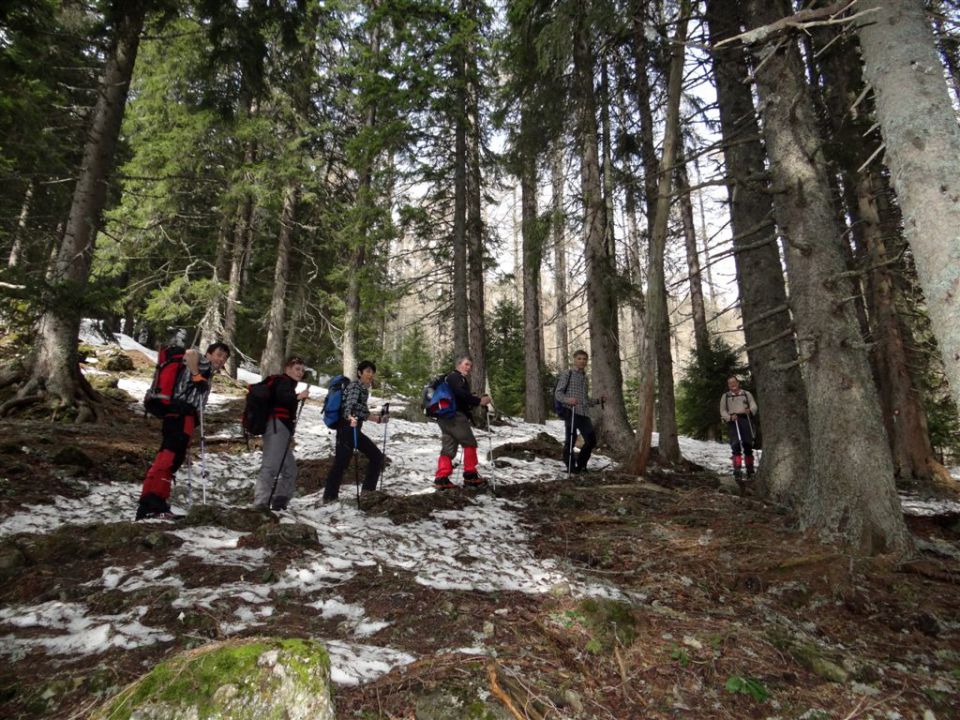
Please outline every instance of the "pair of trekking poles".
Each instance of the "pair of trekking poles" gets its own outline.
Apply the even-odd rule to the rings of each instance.
[[[386,451],[387,445],[387,428],[388,422],[383,422],[383,418],[389,419],[389,402],[382,406],[380,414],[383,426],[383,447],[382,451],[383,457],[379,475],[378,474],[377,483],[375,490],[379,488],[385,469],[387,457]],[[357,496],[358,508],[360,501],[359,458],[359,443],[358,426],[353,426],[353,451],[355,474],[355,484]]]

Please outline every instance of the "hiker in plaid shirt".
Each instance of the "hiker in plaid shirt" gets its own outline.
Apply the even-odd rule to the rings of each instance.
[[[600,404],[602,400],[594,400],[589,397],[588,381],[585,371],[588,361],[588,354],[583,350],[578,350],[573,354],[574,366],[563,373],[558,379],[554,398],[565,407],[564,417],[566,429],[563,457],[565,466],[572,472],[577,473],[585,471],[592,451],[596,444],[596,435],[587,408]],[[572,444],[578,432],[583,439],[583,444],[574,462]]]

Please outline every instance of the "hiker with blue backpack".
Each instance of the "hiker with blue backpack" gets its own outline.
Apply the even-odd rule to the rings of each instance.
[[[453,472],[453,462],[459,447],[463,446],[463,488],[468,489],[481,489],[487,486],[486,480],[480,478],[477,469],[478,460],[477,451],[477,441],[472,431],[470,413],[473,407],[490,405],[492,401],[489,395],[477,396],[471,393],[468,378],[474,363],[469,355],[462,355],[457,359],[456,368],[445,377],[444,381],[449,388],[454,412],[450,415],[433,413],[437,420],[441,430],[441,449],[434,481],[435,490],[442,491],[457,487],[451,480]]]
[[[253,509],[281,511],[285,510],[295,492],[297,475],[296,460],[293,450],[293,439],[298,412],[298,404],[309,398],[309,387],[297,393],[297,387],[303,377],[305,370],[304,360],[298,356],[292,356],[285,361],[283,374],[268,377],[269,396],[267,421],[262,434],[262,461],[254,495]]]
[[[223,367],[230,354],[229,346],[221,342],[215,342],[209,346],[203,358],[198,350],[172,346],[160,350],[153,380],[144,400],[145,409],[163,420],[161,446],[144,479],[135,519],[173,519],[169,502],[173,478],[186,457],[198,416],[202,418],[203,410],[210,392],[213,375]]]
[[[336,429],[336,443],[334,463],[324,485],[323,502],[328,503],[338,499],[342,478],[352,456],[361,452],[368,460],[362,488],[364,492],[376,490],[384,455],[372,440],[361,431],[364,422],[368,420],[379,423],[387,423],[390,417],[384,413],[372,418],[368,405],[369,392],[374,380],[376,366],[372,361],[364,360],[357,366],[357,379],[344,386],[335,386],[340,379],[335,377],[328,392],[328,401],[334,393],[338,393],[337,402],[325,402],[323,419],[327,425]]]
[[[565,422],[565,440],[563,448],[563,460],[568,472],[572,474],[584,472],[597,440],[588,408],[602,403],[604,399],[594,400],[589,397],[588,381],[585,370],[588,362],[588,353],[581,349],[573,354],[574,366],[566,370],[558,377],[554,392],[555,410]],[[579,453],[574,453],[575,440],[578,433],[584,440]]]

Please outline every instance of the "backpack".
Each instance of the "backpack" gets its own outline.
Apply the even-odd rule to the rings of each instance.
[[[335,428],[341,416],[344,389],[349,385],[350,381],[347,377],[341,374],[332,378],[328,384],[328,392],[323,404],[323,420],[326,426],[330,428]]]
[[[162,418],[173,409],[172,405],[173,395],[181,373],[185,368],[183,361],[186,349],[181,346],[173,345],[160,348],[151,385],[145,394],[143,403],[146,411],[157,417]]]
[[[454,417],[456,412],[456,402],[451,389],[444,375],[439,375],[423,387],[422,406],[425,414],[429,417],[438,419]]]
[[[247,388],[247,394],[241,422],[245,435],[250,436],[256,436],[263,435],[266,429],[273,406],[274,393],[273,384],[282,375],[274,374],[256,383],[249,384]]]
[[[569,413],[570,407],[556,399],[557,392],[566,393],[569,387],[571,377],[569,369],[557,377],[552,396],[554,413],[562,418],[566,418]],[[566,381],[561,390],[560,385],[560,379],[566,374]]]

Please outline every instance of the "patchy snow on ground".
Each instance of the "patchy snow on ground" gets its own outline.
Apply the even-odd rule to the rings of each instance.
[[[331,654],[333,681],[350,685],[369,681],[417,658],[394,649],[366,644],[363,640],[388,624],[338,595],[335,588],[363,568],[411,572],[418,583],[441,590],[512,591],[543,594],[561,585],[579,596],[621,597],[619,590],[584,577],[550,559],[535,557],[516,502],[482,494],[460,510],[438,510],[423,520],[397,525],[385,517],[366,515],[357,509],[351,477],[346,475],[340,502],[323,505],[319,494],[294,498],[281,520],[315,527],[323,552],[306,552],[270,582],[246,581],[199,588],[179,577],[177,558],[187,556],[204,564],[240,567],[256,579],[270,556],[270,550],[239,548],[242,533],[215,527],[183,527],[173,532],[185,542],[169,559],[136,567],[107,567],[98,583],[125,593],[178,588],[174,608],[210,608],[229,600],[235,608],[235,621],[219,625],[225,637],[260,626],[275,613],[271,598],[281,592],[296,592],[324,618],[342,618],[356,642],[324,639]],[[51,602],[0,608],[0,624],[14,630],[0,637],[0,654],[13,661],[37,646],[55,654],[92,655],[114,647],[129,648],[173,640],[170,635],[139,623],[145,609],[116,616],[92,616],[82,603]],[[393,419],[385,425],[368,423],[362,428],[392,460],[383,475],[381,489],[390,494],[409,495],[433,492],[432,482],[440,442],[436,424]],[[179,472],[172,502],[181,513],[198,501],[227,507],[251,496],[261,460],[260,451],[237,455],[210,451],[195,440],[190,463]],[[0,522],[0,537],[27,532],[49,532],[68,520],[75,524],[132,521],[140,489],[138,485],[82,483],[88,494],[82,503],[55,496],[50,504],[30,506]],[[564,475],[563,464],[555,460],[500,458],[494,467],[489,452],[500,445],[528,441],[543,431],[563,442],[564,425],[558,418],[539,426],[511,418],[507,424],[476,430],[481,460],[480,473],[494,485],[553,481]],[[322,422],[323,387],[310,386],[311,400],[304,405],[296,436],[296,455],[301,460],[324,458],[333,454],[334,434]],[[724,475],[730,471],[728,445],[680,438],[683,457]],[[141,378],[121,378],[119,386],[135,398],[142,397],[149,383]],[[156,354],[125,335],[116,335],[118,345],[156,360]],[[374,395],[369,403],[375,413],[385,402],[400,406],[405,400]],[[595,454],[591,469],[612,468],[611,459]],[[85,332],[83,340],[96,345],[105,342],[92,332]],[[227,402],[227,396],[211,394],[210,407]],[[243,371],[240,379],[255,383],[259,376]],[[16,629],[32,628],[30,635],[18,636]],[[484,653],[483,644],[462,651]]]

